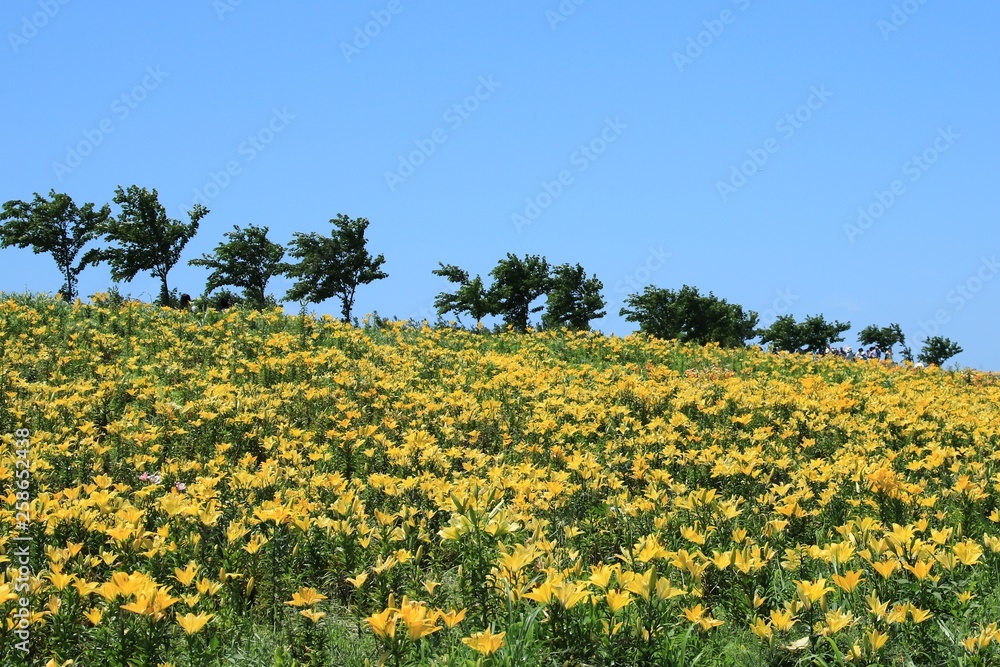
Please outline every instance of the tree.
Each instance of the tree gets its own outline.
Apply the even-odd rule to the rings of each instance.
[[[370,223],[366,218],[353,219],[341,213],[335,218],[329,221],[336,227],[331,236],[327,237],[314,233],[295,233],[289,245],[288,254],[301,261],[295,264],[282,263],[281,268],[283,273],[297,280],[288,291],[285,300],[319,303],[336,296],[341,300],[343,321],[349,322],[358,287],[389,276],[379,268],[386,262],[382,254],[372,258],[367,249],[366,229]]]
[[[850,329],[850,322],[844,323],[839,321],[827,322],[822,315],[807,316],[804,321],[797,323],[792,315],[781,315],[769,327],[758,331],[762,344],[770,344],[770,348],[777,351],[821,353],[834,343],[843,341],[842,333]]]
[[[799,352],[803,346],[803,333],[799,324],[797,324],[793,315],[779,315],[770,326],[757,332],[761,337],[762,344],[770,344],[770,349],[777,351]]]
[[[446,265],[439,262],[440,268],[431,271],[435,275],[447,278],[450,282],[458,285],[458,289],[453,293],[443,292],[439,293],[435,299],[434,304],[439,316],[449,312],[455,312],[457,316],[467,312],[479,324],[485,316],[493,314],[493,306],[485,289],[481,277],[477,276],[470,280],[469,273],[453,265]]]
[[[456,266],[440,263],[434,274],[445,278],[459,287],[453,292],[440,292],[433,303],[439,314],[454,312],[458,314],[467,313],[479,322],[487,315],[501,315],[506,325],[523,332],[528,328],[531,314],[546,309],[541,321],[544,327],[564,326],[575,329],[588,329],[590,320],[604,316],[604,301],[601,295],[603,285],[595,275],[588,279],[582,266],[565,264],[552,268],[544,257],[529,254],[523,258],[508,253],[489,274],[494,279],[488,290],[479,275],[471,278],[468,272]],[[546,306],[532,304],[539,298],[548,295]]]
[[[802,342],[805,347],[804,352],[822,353],[833,344],[844,340],[842,334],[851,328],[851,322],[844,323],[839,321],[827,322],[822,314],[821,315],[807,316],[800,326],[802,333]]]
[[[80,262],[76,261],[77,256],[84,247],[99,236],[99,232],[110,216],[110,208],[107,204],[96,210],[94,203],[86,203],[82,208],[77,206],[69,195],[50,190],[49,200],[34,192],[34,201],[28,202],[11,200],[5,203],[0,218],[0,246],[26,248],[30,246],[35,254],[47,253],[52,255],[64,279],[60,292],[66,301],[72,301],[77,295],[78,276],[93,259],[92,253],[86,253]]]
[[[212,255],[206,255],[189,261],[189,265],[204,267],[212,270],[207,281],[205,295],[221,287],[230,286],[242,288],[245,301],[252,308],[261,309],[266,306],[266,287],[270,279],[279,272],[284,252],[284,247],[267,239],[268,228],[251,225],[244,229],[234,225],[234,230],[223,235],[229,240],[219,244]]]
[[[524,332],[528,328],[530,314],[542,310],[543,306],[531,307],[534,301],[548,292],[551,282],[549,264],[545,258],[535,255],[527,255],[522,259],[508,252],[506,258],[499,261],[497,265],[490,273],[493,278],[493,283],[487,293],[494,313],[503,317],[505,323],[518,331]]]
[[[542,318],[545,328],[564,327],[575,330],[589,330],[591,320],[602,317],[607,313],[603,310],[605,302],[601,294],[604,285],[595,275],[588,279],[582,265],[561,264],[553,269],[547,300],[546,310]]]
[[[934,336],[926,339],[923,344],[922,350],[918,356],[918,361],[922,362],[928,365],[932,365],[942,366],[944,362],[954,356],[963,352],[963,348],[956,343],[947,338],[940,336]]]
[[[149,190],[133,185],[126,190],[119,186],[113,201],[122,208],[119,217],[111,217],[99,228],[102,235],[109,241],[119,243],[118,247],[110,247],[94,251],[92,256],[94,263],[106,261],[110,264],[112,280],[130,282],[140,272],[146,271],[161,281],[159,302],[166,305],[172,303],[167,278],[169,272],[179,260],[181,253],[188,242],[196,234],[201,219],[210,211],[199,203],[189,212],[190,223],[186,223],[167,217],[165,208],[159,203],[157,189]]]
[[[221,311],[226,310],[232,307],[246,303],[246,300],[238,294],[226,289],[221,289],[209,295],[207,293],[200,298],[195,300],[193,305],[199,310],[210,309]]]
[[[745,311],[739,304],[731,304],[713,294],[701,295],[696,287],[685,285],[679,291],[647,286],[642,294],[630,294],[625,300],[627,307],[622,308],[620,312],[629,321],[639,323],[641,331],[655,337],[699,344],[717,343],[724,347],[744,346],[748,340],[755,337],[758,315],[755,311]]]
[[[858,342],[862,345],[875,345],[881,350],[891,352],[893,346],[898,343],[905,346],[905,337],[899,324],[893,323],[886,327],[878,327],[875,325],[871,325],[863,329],[858,336]]]

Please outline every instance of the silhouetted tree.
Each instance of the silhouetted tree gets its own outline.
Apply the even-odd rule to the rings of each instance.
[[[797,323],[792,315],[781,315],[768,327],[758,331],[762,344],[770,344],[771,350],[794,352],[822,352],[835,343],[845,340],[841,334],[850,329],[851,324],[837,321],[827,322],[822,315],[807,316],[803,322]]]
[[[185,223],[168,217],[165,208],[159,203],[157,189],[149,190],[133,185],[126,190],[119,186],[113,201],[121,207],[120,216],[108,218],[99,231],[108,240],[119,245],[97,250],[87,254],[95,262],[108,262],[113,280],[129,282],[140,272],[146,271],[161,281],[159,303],[169,305],[172,301],[167,279],[168,274],[179,259],[184,247],[197,232],[200,220],[210,211],[199,203],[189,212],[190,223]]]
[[[268,228],[251,225],[245,229],[235,226],[233,231],[223,234],[228,240],[219,244],[212,255],[206,255],[189,261],[189,265],[205,267],[212,270],[208,278],[205,292],[206,296],[214,290],[226,286],[242,288],[244,301],[252,308],[261,309],[267,305],[266,287],[270,279],[280,271],[284,247],[267,239]]]
[[[822,353],[836,342],[844,341],[842,334],[851,328],[851,323],[837,321],[827,322],[822,315],[806,316],[806,318],[800,325],[802,333],[802,342],[806,352]]]
[[[944,362],[954,356],[963,352],[963,348],[956,343],[947,338],[940,336],[935,336],[926,339],[923,344],[922,350],[918,356],[918,361],[922,362],[928,365],[932,365],[942,366]]]
[[[372,256],[367,249],[366,229],[370,223],[366,218],[353,219],[341,213],[331,221],[335,228],[331,236],[327,237],[314,233],[295,233],[289,245],[289,255],[299,260],[296,264],[282,263],[282,272],[297,280],[288,291],[285,300],[319,303],[333,297],[340,298],[343,321],[349,322],[358,287],[389,276],[380,268],[385,262],[383,255]]]
[[[565,327],[576,330],[586,330],[590,328],[590,321],[605,316],[605,302],[601,294],[604,285],[595,275],[588,279],[582,265],[561,264],[553,269],[547,299],[546,310],[542,318],[543,324],[546,328]]]
[[[648,285],[642,294],[631,294],[625,299],[626,306],[619,312],[627,321],[639,323],[640,330],[655,337],[699,344],[718,343],[725,348],[743,346],[756,335],[758,316],[755,311],[745,311],[739,304],[731,304],[711,293],[702,296],[696,287],[685,285],[678,291]]]
[[[488,291],[488,299],[494,313],[503,317],[504,323],[518,331],[525,331],[528,327],[530,314],[542,310],[543,306],[532,307],[535,300],[547,293],[551,283],[549,272],[550,268],[546,259],[537,255],[527,255],[522,259],[508,252],[506,258],[500,260],[490,273],[493,282]]]
[[[439,262],[439,268],[432,271],[434,275],[444,277],[458,286],[455,292],[440,292],[435,299],[434,305],[439,315],[452,312],[459,316],[464,313],[469,314],[479,324],[485,316],[493,314],[493,308],[480,276],[470,279],[469,273],[453,265],[446,265]]]
[[[793,315],[787,314],[778,316],[770,326],[759,330],[758,334],[762,339],[762,344],[769,344],[771,350],[778,351],[800,352],[803,346],[803,333],[800,327],[796,322]]]
[[[858,342],[862,345],[875,345],[883,351],[891,351],[893,346],[898,343],[899,344],[905,345],[905,337],[899,324],[893,323],[886,327],[879,327],[875,325],[871,325],[863,329],[858,336]]]
[[[31,247],[35,254],[47,253],[52,255],[64,279],[60,292],[66,301],[72,301],[77,295],[78,276],[88,264],[93,263],[94,257],[92,253],[86,253],[80,262],[76,261],[77,256],[88,243],[99,237],[100,230],[112,214],[107,204],[96,210],[92,202],[78,208],[69,195],[51,190],[47,199],[34,192],[34,199],[30,202],[12,200],[5,203],[0,218],[0,246],[5,247],[15,246],[21,248]]]

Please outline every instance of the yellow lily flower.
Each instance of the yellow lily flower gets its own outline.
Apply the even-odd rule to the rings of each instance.
[[[191,635],[196,634],[201,631],[208,622],[213,618],[213,614],[202,613],[198,614],[188,613],[182,616],[177,614],[176,620],[186,634]]]
[[[493,634],[491,628],[481,632],[474,633],[469,637],[463,638],[462,641],[465,645],[484,655],[491,655],[500,649],[503,645],[503,641],[505,636],[505,632]]]

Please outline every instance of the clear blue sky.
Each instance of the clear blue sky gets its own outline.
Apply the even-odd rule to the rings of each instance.
[[[847,345],[865,324],[899,322],[917,347],[928,331],[951,337],[966,348],[953,362],[1000,371],[1000,273],[998,88],[1000,5],[933,0],[776,3],[748,0],[684,3],[547,0],[519,3],[397,1],[269,3],[233,0],[192,0],[176,3],[92,3],[79,0],[7,0],[0,10],[0,65],[7,101],[3,106],[0,200],[26,199],[54,188],[82,201],[109,202],[117,185],[157,188],[171,216],[183,218],[200,190],[211,210],[171,276],[171,285],[197,296],[207,273],[185,263],[213,248],[234,225],[268,225],[273,241],[287,242],[295,230],[327,232],[336,213],[370,218],[370,249],[384,254],[390,278],[360,289],[356,311],[403,317],[431,316],[433,297],[448,284],[430,273],[441,260],[485,275],[506,252],[543,254],[553,263],[578,262],[604,281],[609,314],[595,326],[622,335],[635,328],[617,315],[625,296],[647,284],[676,288],[688,283],[761,312],[765,324],[777,313],[822,314],[854,324]],[[62,282],[50,257],[8,248],[0,252],[0,290],[56,291]],[[89,295],[111,285],[106,266],[83,272],[80,291]],[[151,299],[158,286],[145,275],[121,289]],[[282,295],[288,283],[276,279],[271,290]],[[336,313],[332,300],[316,310]]]

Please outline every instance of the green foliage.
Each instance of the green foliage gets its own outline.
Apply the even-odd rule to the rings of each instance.
[[[541,321],[544,328],[564,327],[579,330],[589,329],[590,320],[604,316],[604,301],[601,295],[603,284],[595,275],[588,279],[582,266],[565,264],[550,267],[545,257],[527,255],[523,258],[508,253],[489,274],[494,280],[487,290],[480,275],[470,279],[470,273],[454,265],[440,263],[433,274],[447,279],[459,287],[453,292],[440,292],[434,302],[439,315],[450,312],[470,315],[479,322],[487,315],[502,316],[505,325],[523,333],[529,325],[531,314],[546,309]],[[548,295],[546,306],[533,305],[538,298]]]
[[[947,338],[940,336],[934,336],[926,339],[923,344],[922,350],[917,357],[919,361],[929,365],[934,365],[941,366],[946,361],[952,357],[963,352],[963,348],[956,343]]]
[[[33,568],[47,588],[32,593],[33,608],[56,610],[31,629],[36,661],[75,659],[80,665],[298,665],[362,667],[390,657],[389,665],[690,665],[728,667],[775,665],[997,665],[1000,648],[995,640],[973,652],[960,644],[1000,616],[999,554],[990,546],[996,497],[987,475],[966,480],[965,491],[938,496],[966,471],[915,469],[907,464],[961,442],[963,465],[989,468],[995,376],[912,372],[905,368],[761,354],[755,349],[705,349],[636,337],[571,336],[559,331],[481,336],[446,329],[432,332],[390,325],[357,329],[312,319],[299,354],[289,354],[304,323],[299,317],[237,309],[227,313],[170,311],[96,294],[92,304],[69,305],[44,296],[9,295],[0,327],[8,352],[0,351],[0,433],[26,426],[45,435],[62,428],[101,429],[100,443],[64,445],[39,437],[37,481],[69,519],[50,518],[45,547],[75,544],[83,554],[118,553],[113,566],[77,556],[60,561],[78,580],[56,592],[43,552]],[[124,505],[144,461],[163,474],[160,500],[150,491],[131,495],[142,514],[138,531],[170,530],[155,556],[72,518],[74,494],[54,495],[107,474],[106,491]],[[891,521],[914,527],[933,569],[925,580],[905,571],[911,560],[887,547],[878,561],[855,554],[836,561],[832,549],[900,543],[902,526],[861,527],[890,497],[870,482],[848,483],[852,471],[878,468],[884,460],[888,477],[927,484],[934,508],[909,501]],[[105,600],[85,589],[118,571],[143,572],[181,596],[195,593],[174,575],[192,559],[201,563],[200,578],[222,584],[220,591],[179,601],[158,622],[122,608],[130,599]],[[404,594],[437,610],[468,610],[467,619],[415,641],[398,622],[393,655],[365,618],[401,603]],[[424,386],[458,414],[467,405],[500,406],[465,416],[460,430],[443,420],[428,420],[417,401]],[[794,628],[781,631],[770,616],[803,599],[795,584],[824,578],[829,586],[823,601],[794,611]],[[777,520],[775,501],[755,501],[782,484],[807,490],[814,481],[815,498],[792,494],[810,514]],[[571,604],[522,596],[555,575],[590,594]],[[602,430],[572,440],[538,428],[536,405],[546,405],[555,424],[602,423]],[[909,604],[934,613],[926,622],[878,618],[866,598],[875,594],[891,607]],[[663,414],[687,415],[688,446],[663,454]],[[326,616],[308,619],[286,601],[299,586],[316,586],[327,598],[312,608]],[[730,458],[716,443],[729,441],[762,454],[747,472],[723,472]],[[692,580],[676,560],[682,548],[700,570],[697,595],[663,596],[659,584],[687,587]],[[505,636],[498,652],[483,657],[461,641],[486,627]],[[934,428],[906,434],[914,409],[928,397],[939,399]],[[282,466],[287,476],[309,465],[302,489],[317,509],[295,511],[296,485],[266,475]],[[786,422],[798,408],[811,411],[809,422],[751,445],[761,426]],[[767,554],[748,570],[708,563],[711,555],[748,554],[755,544]],[[899,459],[866,454],[873,468],[856,459],[855,433],[861,429]],[[214,615],[201,633],[183,635],[175,616],[188,612]],[[877,395],[892,386],[897,409],[885,414],[854,398]],[[525,512],[516,494],[555,492],[560,501]],[[696,604],[724,624],[708,631],[682,619]],[[851,591],[830,580],[838,571],[863,570],[861,588]],[[454,481],[451,508],[424,483],[436,477]],[[611,585],[597,583],[593,565],[622,563]],[[853,611],[849,625],[828,633],[826,612]],[[475,430],[477,444],[439,448],[435,443]],[[165,513],[171,498],[216,517]],[[955,560],[959,544],[982,550],[974,567]],[[517,566],[500,559],[520,546],[536,549]],[[875,573],[873,563],[901,557],[891,577]],[[10,638],[0,633],[0,664],[13,663]],[[872,626],[891,636],[880,652],[870,644]],[[666,479],[674,489],[670,513],[659,512]],[[618,509],[626,495],[643,500],[645,512]],[[554,459],[556,438],[581,457]],[[975,448],[968,430],[978,416],[985,431]],[[625,607],[611,608],[610,591],[631,593]],[[756,638],[746,627],[757,618],[770,635]],[[427,451],[444,462],[437,474],[422,460]],[[399,369],[418,384],[385,383]],[[156,463],[147,453],[161,443],[171,451]],[[862,508],[845,516],[835,508],[851,499]],[[105,609],[99,624],[81,617],[90,608]],[[204,483],[198,471],[219,470],[218,484]],[[227,531],[242,524],[251,534],[232,540]],[[176,433],[143,440],[151,427]],[[501,480],[496,486],[471,487],[473,479]],[[552,392],[566,383],[583,396]],[[703,544],[677,529],[694,526]],[[233,381],[231,389],[216,378],[221,368]],[[829,426],[840,416],[858,429]],[[402,440],[413,456],[393,456]],[[252,553],[246,546],[258,537],[267,541]]]
[[[196,300],[193,304],[197,310],[212,309],[221,311],[233,307],[243,305],[245,302],[244,298],[230,290],[222,289]],[[274,300],[267,297],[265,297],[264,307],[270,306],[268,302]],[[260,310],[263,308],[257,307],[253,309]]]
[[[110,217],[100,226],[99,231],[106,239],[120,245],[93,251],[87,258],[94,262],[109,262],[112,280],[129,282],[140,272],[148,272],[161,281],[160,302],[167,306],[172,303],[167,278],[169,272],[179,260],[181,253],[189,240],[196,234],[201,219],[210,211],[199,203],[189,212],[190,222],[186,223],[168,217],[165,208],[159,203],[157,189],[149,190],[133,185],[126,190],[119,186],[113,201],[122,208],[119,217]]]
[[[545,258],[537,255],[527,255],[522,259],[508,252],[506,258],[500,260],[490,273],[493,283],[489,290],[489,300],[493,305],[495,314],[502,316],[505,324],[522,333],[528,328],[530,315],[543,309],[543,306],[532,306],[535,300],[547,293],[551,285],[550,266]]]
[[[99,231],[111,215],[107,204],[96,210],[94,203],[87,203],[82,207],[78,207],[69,195],[51,190],[48,200],[35,192],[33,201],[28,202],[12,200],[5,203],[0,218],[0,246],[5,247],[15,246],[21,248],[31,247],[35,254],[47,253],[53,256],[65,281],[60,292],[67,301],[72,301],[77,295],[76,285],[78,276],[91,260],[86,254],[79,263],[75,258],[87,244],[98,237]]]
[[[642,294],[631,294],[625,300],[627,307],[621,308],[620,315],[625,316],[627,321],[639,323],[641,331],[662,339],[671,339],[698,344],[717,343],[724,347],[740,347],[756,335],[755,329],[759,317],[755,311],[745,311],[739,304],[731,304],[713,294],[701,295],[696,287],[685,285],[678,291],[647,286]]]
[[[801,324],[802,340],[806,352],[822,352],[834,343],[844,340],[842,334],[851,328],[851,323],[837,321],[827,322],[821,314],[812,316],[807,316]]]
[[[546,310],[542,318],[545,328],[564,327],[576,330],[589,330],[590,321],[602,317],[607,313],[603,310],[605,302],[601,294],[604,285],[595,275],[588,279],[582,265],[561,264],[553,269],[550,288],[548,294]]]
[[[385,261],[383,254],[372,258],[367,249],[366,229],[370,223],[366,218],[352,219],[342,213],[330,221],[335,227],[331,236],[327,237],[314,233],[295,233],[289,245],[289,255],[299,260],[296,264],[282,263],[281,271],[296,281],[286,294],[285,300],[319,303],[335,296],[341,300],[343,321],[349,322],[358,286],[389,277],[380,268]]]
[[[763,344],[770,344],[771,349],[777,351],[821,353],[834,343],[844,340],[842,333],[850,329],[850,322],[844,323],[839,321],[827,322],[822,315],[807,316],[804,321],[797,323],[792,315],[784,315],[778,317],[770,327],[758,331]]]
[[[886,327],[878,327],[875,325],[871,325],[865,328],[859,333],[858,342],[862,345],[877,345],[881,350],[890,351],[895,344],[905,345],[905,337],[899,324],[893,323]]]
[[[800,351],[803,345],[800,325],[795,322],[794,315],[781,315],[768,327],[758,332],[762,339],[762,344],[770,344],[771,350],[796,352]]]
[[[468,314],[479,323],[486,316],[492,314],[492,306],[480,275],[470,280],[469,273],[453,265],[446,265],[439,262],[440,268],[431,272],[435,275],[447,278],[450,282],[458,285],[458,289],[453,293],[443,292],[439,293],[435,299],[434,305],[439,315],[451,312],[460,315],[464,313]]]
[[[283,246],[272,242],[267,238],[268,228],[251,225],[244,229],[234,225],[234,230],[224,235],[228,240],[219,244],[212,255],[206,255],[190,261],[189,265],[205,267],[212,270],[206,285],[206,295],[223,286],[242,287],[244,300],[252,308],[261,309],[267,307],[266,286],[270,279],[279,272],[284,252]]]

